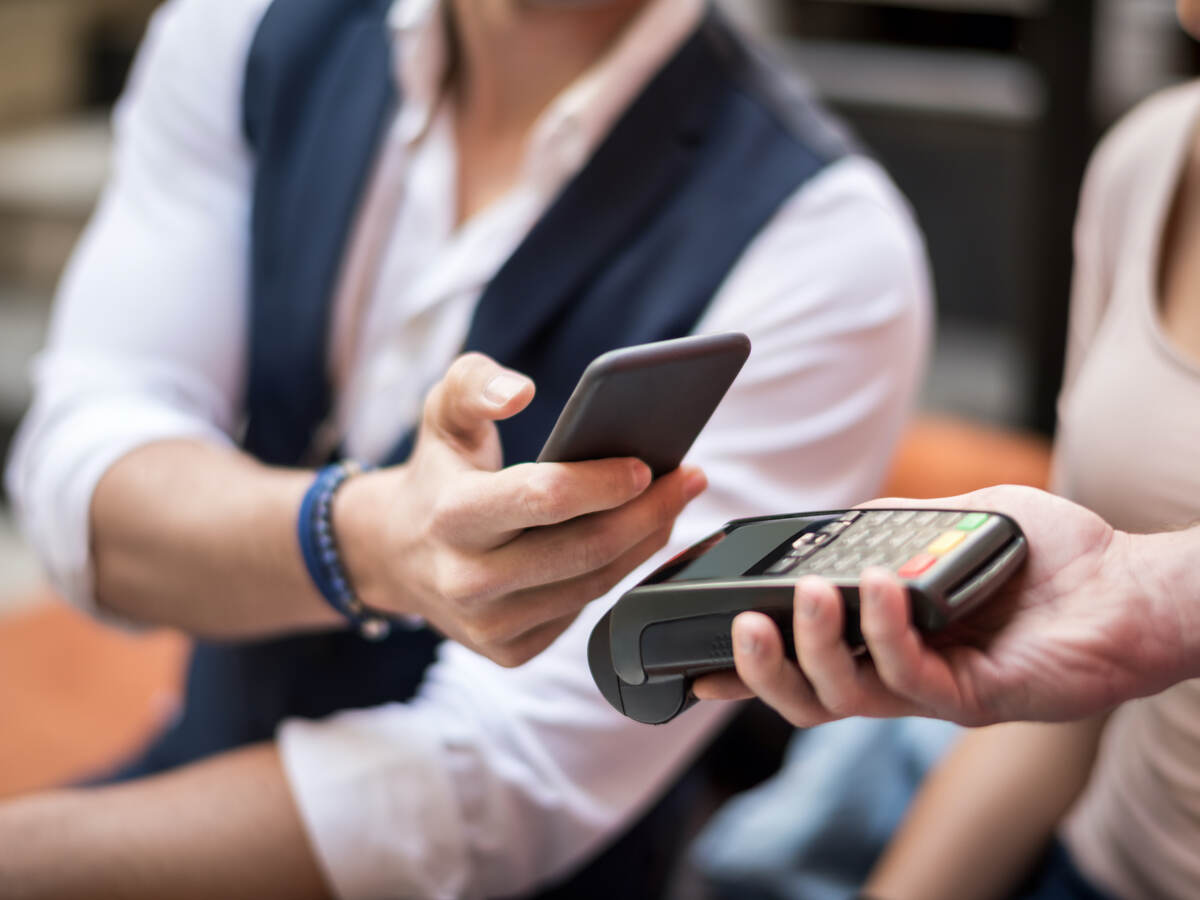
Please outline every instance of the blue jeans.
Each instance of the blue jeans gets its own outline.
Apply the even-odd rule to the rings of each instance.
[[[959,727],[928,719],[849,719],[796,733],[780,771],[761,785],[733,799],[715,816],[691,848],[691,861],[720,896],[747,898],[796,898],[800,900],[845,900],[855,894],[904,815],[925,774],[958,737]]]
[[[961,729],[946,723],[917,718],[893,720],[851,719],[796,733],[779,773],[758,787],[733,799],[715,816],[690,849],[693,865],[704,875],[716,897],[749,900],[845,900],[854,896],[902,819],[925,775],[957,739]],[[1012,895],[1015,900],[1115,900],[1086,882],[1064,846],[1055,839],[1026,883]]]

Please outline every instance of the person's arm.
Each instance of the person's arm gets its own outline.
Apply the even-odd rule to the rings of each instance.
[[[169,0],[154,14],[115,116],[112,170],[99,204],[64,273],[57,294],[47,345],[38,356],[33,373],[34,400],[17,433],[6,483],[25,534],[37,550],[57,587],[72,601],[88,609],[94,604],[89,522],[95,485],[114,463],[136,449],[160,441],[189,442],[231,452],[245,377],[247,255],[252,163],[238,123],[238,94],[250,40],[268,0]],[[160,505],[187,498],[162,495]]]
[[[81,897],[169,897],[185,900],[230,897],[322,898],[330,895],[308,845],[274,747],[263,745],[234,752],[157,777],[93,790],[63,790],[0,803],[0,895],[9,900],[70,900]]]
[[[1105,722],[1104,716],[1066,724],[1019,723],[995,726],[967,733],[926,780],[903,821],[864,887],[865,895],[880,900],[998,900],[1012,894],[1042,852],[1061,819],[1087,784]]]
[[[1030,488],[1000,486],[957,497],[918,501],[888,500],[880,504],[996,510],[1016,518],[1029,540],[1029,559],[1017,576],[975,613],[927,641],[911,624],[907,593],[891,573],[877,569],[864,573],[860,620],[869,655],[853,658],[841,638],[842,608],[836,589],[817,578],[800,581],[795,592],[795,635],[799,666],[783,659],[780,633],[768,619],[750,612],[735,619],[733,636],[739,676],[715,676],[696,686],[699,696],[726,699],[756,693],[796,725],[810,725],[850,715],[890,716],[919,714],[974,725],[1014,720],[1065,721],[1095,715],[1123,701],[1157,692],[1177,682],[1200,675],[1200,587],[1194,563],[1200,554],[1200,527],[1172,533],[1136,535],[1115,531],[1092,512],[1061,498]]]
[[[50,342],[38,365],[35,401],[18,438],[8,480],[26,530],[68,596],[127,620],[170,625],[204,636],[237,638],[343,625],[312,588],[299,552],[295,526],[301,499],[314,473],[263,466],[233,447],[244,388],[246,262],[252,166],[239,126],[239,94],[247,49],[266,0],[169,3],[156,17],[118,113],[114,176],[60,289]],[[446,633],[507,664],[518,664],[547,645],[579,610],[664,543],[675,514],[705,484],[700,474],[683,470],[650,486],[646,466],[629,459],[499,470],[500,451],[493,420],[516,414],[533,396],[531,382],[476,355],[458,362],[429,399],[415,455],[406,465],[353,478],[337,495],[332,518],[351,581],[364,602],[385,612],[421,616]]]
[[[333,521],[351,581],[368,607],[423,617],[450,636],[507,665],[523,662],[550,643],[588,601],[602,594],[665,542],[675,516],[705,485],[701,473],[684,468],[649,486],[649,470],[634,459],[518,466],[498,471],[499,445],[492,419],[518,410],[532,395],[531,384],[480,355],[463,356],[431,394],[416,451],[408,464],[352,478],[335,499]],[[233,450],[166,440],[138,449],[116,462],[100,480],[92,505],[92,549],[97,597],[103,607],[140,621],[167,623],[204,635],[237,636],[301,627],[338,627],[340,620],[313,589],[300,556],[295,530],[296,511],[313,474],[266,467]],[[506,399],[495,394],[496,382],[515,390]]]
[[[1031,490],[997,487],[962,497],[915,501],[914,505],[991,507],[1015,515],[1033,540],[1029,564],[1011,588],[963,625],[927,643],[908,625],[908,610],[901,591],[883,572],[866,576],[862,616],[872,658],[852,660],[840,640],[841,609],[829,586],[810,580],[797,587],[795,630],[801,668],[784,662],[778,632],[764,618],[747,615],[735,622],[735,652],[741,677],[712,677],[697,685],[698,694],[710,698],[745,697],[748,685],[795,724],[805,726],[849,715],[929,715],[977,725],[1010,719],[1070,719],[1095,713],[1122,700],[1151,693],[1200,672],[1200,648],[1196,639],[1200,602],[1193,565],[1200,549],[1200,529],[1170,535],[1136,536],[1116,533],[1090,511]],[[1121,213],[1137,184],[1129,175],[1148,133],[1144,117],[1158,114],[1150,103],[1103,140],[1088,166],[1076,222],[1070,329],[1062,397],[1067,399],[1102,318],[1113,276],[1113,258],[1129,222]],[[1070,495],[1071,481],[1056,453],[1051,485]]]

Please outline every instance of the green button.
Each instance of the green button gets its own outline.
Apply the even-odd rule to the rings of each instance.
[[[985,523],[989,517],[988,513],[976,512],[965,514],[956,526],[958,530],[967,531],[971,531],[976,529]]]

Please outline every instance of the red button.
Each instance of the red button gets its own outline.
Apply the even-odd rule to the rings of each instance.
[[[933,565],[938,560],[937,556],[927,553],[922,553],[913,557],[902,566],[897,572],[900,577],[911,578],[921,574]]]

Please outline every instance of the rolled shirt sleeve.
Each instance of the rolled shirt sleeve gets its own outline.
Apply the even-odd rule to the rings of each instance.
[[[131,450],[154,441],[185,438],[228,443],[237,427],[244,379],[247,241],[252,163],[240,131],[240,94],[245,55],[268,0],[221,0],[186,3],[166,3],[155,15],[114,118],[115,152],[110,181],[59,286],[47,347],[36,360],[33,375],[35,399],[19,430],[7,473],[7,486],[23,528],[61,591],[82,606],[92,605],[88,524],[92,493],[105,470]]]
[[[710,488],[680,516],[670,546],[605,598],[596,602],[544,653],[519,669],[505,669],[447,641],[414,702],[337,715],[320,722],[289,720],[278,733],[282,758],[313,846],[332,887],[342,898],[508,896],[569,873],[654,800],[728,714],[729,704],[703,703],[667,725],[654,727],[627,720],[610,708],[593,685],[586,662],[587,635],[604,610],[650,567],[737,516],[851,505],[877,493],[920,379],[930,336],[930,299],[925,253],[905,204],[873,162],[855,156],[839,162],[797,192],[744,254],[699,325],[699,331],[743,330],[755,344],[750,360],[689,455],[709,476]]]

